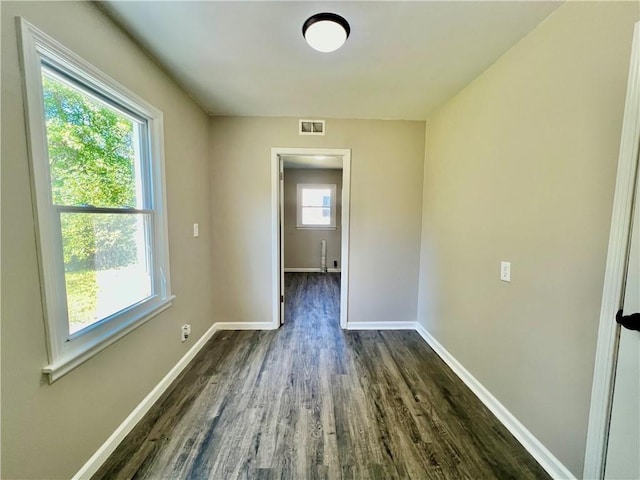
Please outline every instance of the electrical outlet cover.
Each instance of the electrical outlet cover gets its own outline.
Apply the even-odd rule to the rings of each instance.
[[[181,340],[182,342],[186,341],[189,336],[191,332],[191,326],[188,324],[186,324],[181,327]]]

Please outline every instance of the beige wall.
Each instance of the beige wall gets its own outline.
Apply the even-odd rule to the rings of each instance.
[[[284,172],[284,264],[285,268],[321,268],[321,241],[326,239],[327,249],[327,266],[332,269],[336,260],[341,267],[341,237],[342,233],[341,220],[342,170],[332,169],[286,168]],[[336,229],[297,229],[297,184],[336,184]]]
[[[465,89],[434,113],[427,122],[419,307],[419,321],[553,453],[579,477],[582,471],[597,331],[633,25],[639,19],[639,3],[569,2],[560,8]],[[499,282],[499,261],[512,261],[512,283]]]
[[[363,322],[419,321],[574,473],[581,474],[600,303],[632,27],[640,16],[638,3],[570,2],[562,7],[457,96],[446,103],[428,121],[425,153],[425,122],[328,120],[326,137],[299,137],[296,118],[208,118],[184,93],[93,5],[86,3],[2,3],[2,458],[2,478],[68,478],[78,469],[213,322],[270,322],[272,305],[270,148],[275,147],[352,148],[349,321]],[[172,283],[177,298],[174,306],[50,386],[40,371],[47,364],[14,17],[20,14],[164,112]],[[500,259],[513,262],[512,284],[501,283],[497,277]],[[192,323],[194,335],[185,345],[179,342],[179,324]],[[200,238],[193,239],[191,223],[200,222]]]
[[[271,322],[272,310],[271,165],[270,155],[272,147],[352,148],[351,189],[349,322],[412,321],[416,319],[418,265],[419,256],[424,138],[424,122],[344,120],[327,119],[326,136],[297,136],[298,118],[248,118],[220,117],[211,120],[213,224],[213,262],[215,275],[212,291],[215,306],[214,317],[216,321],[235,322]]]
[[[2,334],[2,478],[28,478],[47,479],[68,478],[73,475],[193,344],[212,324],[211,281],[211,211],[208,154],[208,117],[109,20],[90,3],[22,2],[2,2],[2,186]],[[177,297],[173,306],[50,386],[41,374],[42,367],[47,364],[42,306],[40,296],[23,107],[14,16],[21,15],[140,96],[164,112],[166,169],[172,286]],[[194,335],[184,344],[179,341],[179,325],[191,322]],[[191,225],[200,222],[200,238],[193,239]]]

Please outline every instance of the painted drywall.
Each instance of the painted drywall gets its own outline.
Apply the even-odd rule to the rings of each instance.
[[[325,239],[327,248],[327,264],[328,268],[334,268],[334,261],[338,261],[338,269],[341,264],[341,236],[342,232],[341,223],[342,170],[331,169],[288,168],[284,170],[284,268],[321,268],[321,241]],[[297,184],[336,184],[336,229],[297,229],[297,188]]]
[[[567,2],[472,83],[427,119],[418,321],[484,385],[577,477],[582,473],[596,340],[633,27],[639,16],[638,2]],[[512,283],[499,281],[500,260],[512,261]]]
[[[213,210],[213,258],[214,272],[224,272],[215,276],[212,291],[215,307],[214,320],[234,322],[272,322],[272,282],[271,147],[351,148],[350,251],[349,322],[415,321],[416,316],[425,122],[345,120],[327,119],[325,136],[298,136],[298,118],[214,117],[211,121],[211,167]]]
[[[90,2],[1,2],[2,32],[2,144],[1,149],[2,193],[2,328],[1,332],[2,362],[2,478],[62,479],[71,477],[100,446],[126,417],[212,324],[212,306],[209,286],[212,282],[211,257],[211,213],[208,150],[208,118],[178,86],[101,12]],[[40,372],[47,363],[43,311],[40,294],[23,103],[15,19],[19,14],[116,80],[164,112],[165,144],[171,275],[173,293],[177,296],[173,306],[50,386]],[[191,322],[193,334],[185,344],[179,341],[179,326]],[[192,238],[192,223],[200,223],[200,238]]]

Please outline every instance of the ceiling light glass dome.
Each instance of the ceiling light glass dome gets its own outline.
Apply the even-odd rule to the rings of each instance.
[[[326,53],[334,51],[341,47],[344,44],[350,33],[350,27],[347,21],[342,17],[336,14],[330,13],[319,13],[306,20],[302,30],[304,38],[311,47],[318,51]]]

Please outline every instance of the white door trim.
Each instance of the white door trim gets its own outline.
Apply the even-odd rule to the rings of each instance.
[[[608,435],[619,334],[619,328],[615,321],[615,314],[622,306],[626,269],[630,238],[632,211],[640,141],[640,22],[635,24],[631,60],[627,89],[611,225],[597,343],[583,475],[585,479],[603,479],[604,473]]]
[[[350,181],[351,149],[307,148],[272,147],[271,152],[272,194],[272,265],[273,315],[272,324],[273,328],[278,328],[280,324],[280,282],[281,277],[280,226],[280,155],[339,156],[343,159],[342,173],[342,210],[341,243],[342,256],[341,261],[341,289],[340,312],[340,324],[343,329],[347,327],[348,309],[349,250],[350,200]]]
[[[279,229],[278,246],[280,255],[279,264],[279,268],[280,272],[284,272],[284,190],[284,164],[282,158],[278,156],[279,181],[278,184],[279,191],[278,195],[279,209]],[[285,306],[283,298],[285,287],[285,278],[283,274],[280,274],[279,288],[280,296],[279,322],[278,327],[284,323],[285,311]]]

